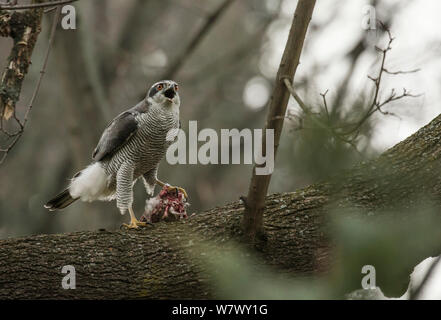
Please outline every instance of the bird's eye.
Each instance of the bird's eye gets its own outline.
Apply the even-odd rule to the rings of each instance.
[[[163,88],[163,84],[158,84],[156,87],[158,91],[162,90]]]
[[[175,91],[178,91],[179,89],[179,87],[176,83],[174,87]]]

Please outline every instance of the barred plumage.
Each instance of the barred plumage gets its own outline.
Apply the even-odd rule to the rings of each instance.
[[[117,174],[120,170],[124,170],[125,175],[133,175],[132,181],[136,181],[141,176],[152,170],[156,172],[160,161],[165,154],[167,149],[171,142],[166,140],[167,134],[170,130],[179,127],[179,114],[172,110],[168,110],[158,105],[150,105],[149,112],[140,114],[135,117],[139,125],[139,129],[129,141],[108,160],[102,161],[102,166],[106,172],[111,178],[109,182],[109,192],[114,191],[117,183]],[[125,210],[132,203],[132,199],[126,200],[127,195],[117,189],[116,192],[117,205],[120,210]],[[154,187],[154,183],[151,179],[146,189]],[[127,172],[128,168],[132,169],[133,173]]]
[[[68,189],[63,194],[63,198],[69,196],[70,201],[60,201],[57,197],[47,203],[45,207],[51,210],[61,209],[78,199],[85,201],[116,199],[117,206],[123,215],[128,209],[132,217],[130,226],[135,227],[138,222],[134,216],[131,208],[133,200],[133,186],[137,179],[142,176],[147,193],[152,194],[154,186],[157,182],[163,184],[157,178],[157,172],[160,160],[164,157],[168,147],[172,142],[167,140],[169,131],[179,129],[179,112],[180,100],[177,91],[178,87],[176,83],[168,80],[164,80],[153,85],[149,91],[146,98],[134,107],[122,113],[115,118],[104,131],[102,136],[93,154],[95,162],[79,173],[75,175]]]

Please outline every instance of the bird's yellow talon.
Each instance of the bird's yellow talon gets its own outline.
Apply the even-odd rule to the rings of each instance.
[[[141,222],[136,219],[131,219],[130,224],[125,224],[125,223],[122,225],[129,229],[137,229],[141,226],[147,226],[148,224],[144,222]]]

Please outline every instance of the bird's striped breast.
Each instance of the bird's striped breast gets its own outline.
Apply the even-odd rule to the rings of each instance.
[[[169,108],[158,105],[152,105],[148,112],[139,114],[135,117],[138,124],[138,129],[131,139],[109,159],[102,164],[108,174],[114,176],[123,163],[130,163],[133,168],[134,174],[133,179],[135,180],[141,175],[156,167],[165,154],[172,141],[167,141],[167,134],[170,130],[179,128],[179,114]]]

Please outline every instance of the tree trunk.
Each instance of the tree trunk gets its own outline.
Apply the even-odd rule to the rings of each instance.
[[[241,219],[244,205],[237,202],[194,215],[187,220],[168,223],[162,222],[138,231],[115,231],[79,232],[67,234],[34,236],[0,241],[0,299],[63,298],[207,298],[214,297],[212,282],[204,264],[194,256],[198,249],[197,244],[208,240],[216,246],[216,255],[226,252],[229,243],[234,243],[241,238]],[[357,207],[379,211],[396,205],[411,206],[420,194],[439,204],[441,199],[441,179],[439,174],[441,163],[441,115],[429,124],[373,161],[366,162],[344,173],[339,178],[327,183],[314,185],[295,192],[267,196],[264,216],[266,240],[260,243],[258,249],[261,264],[274,267],[286,274],[315,274],[328,269],[333,257],[328,241],[325,236],[327,211],[329,205]],[[64,275],[61,271],[64,265],[74,265],[76,272],[76,290],[64,290],[60,283]],[[421,260],[409,261],[415,265]],[[426,251],[418,259],[425,258]]]

